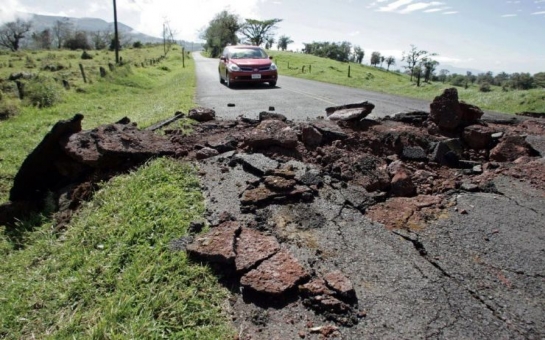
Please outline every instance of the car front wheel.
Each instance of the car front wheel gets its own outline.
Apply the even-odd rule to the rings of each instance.
[[[225,81],[222,77],[220,72],[218,73],[219,75],[219,80],[222,85],[223,83],[224,85]]]
[[[275,87],[276,85],[276,81],[272,81],[270,82],[269,83],[270,88],[271,87]]]
[[[226,72],[225,79],[225,83],[228,88],[231,88],[232,87],[232,83],[230,81],[229,74],[230,73]]]

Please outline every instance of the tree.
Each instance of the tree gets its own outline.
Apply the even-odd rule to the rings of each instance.
[[[247,38],[252,45],[258,46],[262,45],[270,34],[269,32],[275,29],[277,24],[283,20],[276,18],[275,19],[263,20],[264,21],[253,19],[246,19],[240,30],[240,33]]]
[[[545,88],[545,72],[540,72],[533,75],[534,80],[534,84],[536,87]]]
[[[15,21],[6,23],[0,29],[0,46],[6,47],[12,51],[16,51],[19,49],[21,41],[30,30],[33,22],[23,20],[19,18]]]
[[[35,43],[39,49],[50,49],[51,47],[53,37],[52,36],[50,29],[44,29],[43,31],[39,32],[34,32],[32,35],[32,39]]]
[[[381,69],[382,67],[383,62],[384,64],[385,58],[382,54],[380,57],[380,65]]]
[[[68,39],[72,30],[72,25],[69,20],[68,18],[64,18],[61,20],[56,20],[52,28],[53,35],[56,40],[58,49],[62,48],[66,39]]]
[[[113,36],[112,32],[108,31],[96,31],[90,33],[90,39],[94,48],[94,49],[99,50],[106,49],[110,44],[113,38]]]
[[[73,37],[68,38],[63,45],[65,48],[73,50],[80,49],[86,50],[91,49],[91,45],[89,43],[87,35],[87,32],[83,31],[76,31]]]
[[[375,66],[375,67],[379,64],[381,59],[381,55],[380,52],[374,51],[376,52],[372,52],[371,58],[370,61],[371,65]]]
[[[271,49],[273,45],[275,42],[275,40],[273,36],[269,36],[266,38],[265,45],[265,49]]]
[[[345,41],[340,43],[322,42],[304,43],[304,48],[303,52],[306,54],[310,54],[335,60],[343,62],[347,62],[350,60],[351,52],[351,43]]]
[[[436,56],[436,53],[430,53],[424,50],[418,50],[416,46],[411,45],[411,50],[407,52],[404,51],[402,61],[408,62],[406,67],[410,72],[410,76],[411,76],[410,80],[412,81],[414,74],[415,69],[420,63],[423,59],[427,57]]]
[[[222,53],[223,48],[229,44],[234,44],[238,43],[237,33],[241,27],[238,16],[237,16],[226,11],[222,11],[215,16],[210,22],[208,27],[201,33],[201,38],[206,41],[204,47],[209,53],[211,57],[217,57]]]
[[[430,58],[424,58],[421,63],[423,68],[424,74],[424,80],[425,82],[429,82],[431,78],[435,71],[437,65],[440,63]]]
[[[534,80],[532,76],[528,73],[512,73],[511,76],[510,84],[512,88],[522,90],[526,90],[530,89],[534,87]]]
[[[163,38],[164,56],[166,57],[172,46],[172,45],[176,43],[174,39],[175,32],[171,29],[168,19],[163,22],[163,32],[162,34]]]
[[[392,56],[390,56],[385,59],[385,60],[387,64],[387,71],[389,71],[389,67],[392,65],[395,65],[396,62],[394,57]]]
[[[359,46],[355,46],[354,48],[353,57],[354,62],[361,64],[363,60],[365,54],[363,49]]]
[[[281,51],[285,51],[288,47],[288,45],[294,42],[289,36],[283,35],[279,37],[278,40],[277,48],[283,50]]]
[[[447,79],[448,75],[450,72],[449,70],[445,69],[441,69],[439,72],[439,81],[442,81],[440,82],[445,83]]]

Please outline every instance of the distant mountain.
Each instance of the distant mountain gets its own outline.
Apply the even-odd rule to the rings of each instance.
[[[32,29],[34,31],[41,31],[45,29],[50,28],[54,25],[56,21],[67,19],[72,24],[75,29],[88,32],[107,31],[114,31],[114,23],[105,21],[106,20],[95,18],[79,18],[56,16],[52,16],[35,14],[31,14],[33,18],[29,19],[33,22]],[[120,33],[131,36],[132,41],[139,41],[143,43],[161,43],[163,38],[154,37],[138,32],[131,27],[120,22],[118,22],[118,29]],[[182,40],[177,42],[183,45],[188,50],[202,50],[202,44],[198,43],[188,42]]]

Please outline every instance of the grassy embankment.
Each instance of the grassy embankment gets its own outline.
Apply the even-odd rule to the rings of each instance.
[[[185,235],[189,222],[200,217],[204,209],[203,200],[195,170],[192,166],[167,159],[159,159],[150,162],[140,169],[101,185],[92,201],[84,205],[66,230],[60,233],[55,232],[47,212],[20,223],[17,233],[9,232],[0,225],[0,283],[2,290],[0,297],[0,338],[17,339],[25,338],[52,339],[92,338],[103,339],[195,338],[220,339],[231,333],[223,304],[228,293],[206,267],[189,262],[184,252],[171,252],[168,248],[169,241]],[[24,158],[39,142],[57,120],[71,118],[76,111],[84,114],[84,129],[116,121],[125,115],[142,127],[171,116],[177,110],[187,111],[193,104],[195,86],[194,63],[186,58],[186,67],[182,68],[180,50],[174,50],[159,64],[140,67],[142,61],[161,56],[162,48],[147,48],[122,52],[127,64],[101,79],[97,69],[114,59],[111,52],[92,52],[93,60],[79,60],[80,52],[62,51],[0,55],[0,79],[18,71],[29,71],[43,75],[52,73],[40,69],[45,62],[62,64],[65,68],[52,74],[71,83],[71,90],[62,90],[62,102],[46,109],[22,104],[19,114],[0,123],[0,202],[6,201],[13,177]],[[89,83],[83,83],[78,66],[80,61],[85,67]],[[36,65],[32,68],[25,68],[30,59]],[[183,127],[189,122],[179,122]]]
[[[369,66],[350,63],[352,77],[348,78],[348,63],[343,63],[328,59],[305,54],[279,51],[269,51],[278,65],[280,74],[342,85],[427,100],[431,101],[445,89],[453,86],[449,84],[444,84],[439,82],[423,83],[418,87],[409,81],[409,76],[379,68]],[[501,87],[491,86],[491,92],[480,92],[477,85],[470,85],[467,90],[462,87],[457,87],[460,99],[486,110],[509,113],[515,113],[525,111],[545,112],[545,89],[534,89],[525,91],[515,90],[503,91]],[[390,68],[401,68],[400,64]],[[305,65],[305,74],[301,71]],[[311,65],[311,73],[307,72]]]

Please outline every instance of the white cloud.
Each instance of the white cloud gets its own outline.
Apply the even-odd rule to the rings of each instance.
[[[413,2],[415,0],[398,0],[391,3],[386,6],[382,7],[379,8],[378,11],[385,12],[393,12],[400,8],[401,7],[409,4]]]
[[[424,9],[430,7],[437,6],[445,4],[441,2],[432,2],[428,3],[420,2],[418,3],[410,4],[405,8],[399,11],[399,13],[406,14],[404,13],[409,13],[415,11]]]
[[[449,11],[447,12],[443,12],[442,14],[446,15],[450,15],[460,13],[457,11]]]
[[[2,0],[2,5],[0,9],[0,25],[5,23],[8,22],[13,21],[17,18],[22,16],[17,12],[21,11],[25,12],[25,8],[19,4],[17,0]]]
[[[516,17],[518,15],[516,14],[505,14],[503,15],[500,16],[504,18],[512,17]]]
[[[530,13],[533,15],[538,15],[545,14],[545,11],[537,11],[539,12]]]
[[[178,0],[142,0],[138,1],[118,1],[118,20],[131,26],[136,30],[149,35],[160,36],[163,22],[168,21],[171,28],[175,33],[175,38],[193,41],[198,39],[198,31],[207,26],[216,14],[223,10],[239,15],[242,19],[247,18],[252,18],[261,19],[258,14],[257,7],[261,0],[230,0],[227,6],[225,0],[212,0],[200,1],[198,6],[192,7]],[[109,4],[111,0],[101,0],[104,4]]]
[[[360,35],[360,31],[352,31],[354,32],[350,32],[348,35],[351,37],[357,36]]]

